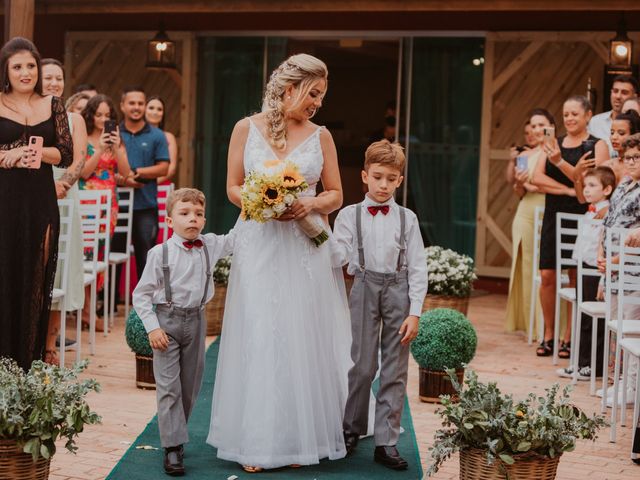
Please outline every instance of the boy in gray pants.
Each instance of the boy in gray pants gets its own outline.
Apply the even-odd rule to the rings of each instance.
[[[407,469],[408,465],[396,448],[400,430],[400,422],[406,391],[409,345],[418,334],[418,322],[427,288],[427,268],[423,243],[416,215],[409,210],[396,204],[393,197],[403,178],[405,159],[402,147],[384,140],[369,145],[366,152],[362,180],[369,187],[364,202],[344,208],[337,216],[331,241],[332,261],[334,266],[348,265],[348,273],[356,275],[349,299],[352,329],[352,342],[351,356],[354,364],[349,373],[349,393],[346,405],[343,426],[347,454],[353,453],[359,438],[367,432],[370,389],[378,366],[378,349],[382,354],[380,384],[376,399],[374,438],[375,444],[374,460],[389,468],[397,470]]]
[[[146,329],[153,352],[153,363],[157,389],[158,417],[161,444],[164,449],[164,469],[168,475],[183,475],[185,471],[183,461],[183,444],[188,442],[187,422],[200,389],[204,367],[206,324],[204,316],[204,306],[213,296],[212,270],[218,259],[233,252],[233,232],[227,235],[201,234],[205,221],[205,196],[201,191],[190,188],[182,188],[170,194],[167,203],[167,224],[174,232],[171,238],[161,245],[157,245],[149,251],[145,268],[133,294],[133,305]]]

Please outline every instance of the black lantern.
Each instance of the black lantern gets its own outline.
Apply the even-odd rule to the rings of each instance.
[[[610,42],[609,65],[623,67],[629,67],[632,63],[633,40],[628,39],[624,17],[622,17],[619,24],[616,35]]]
[[[154,38],[147,42],[147,59],[146,66],[147,68],[168,69],[176,69],[175,56],[175,44],[162,28],[154,37]]]

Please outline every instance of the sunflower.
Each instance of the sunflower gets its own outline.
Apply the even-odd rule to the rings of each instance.
[[[262,187],[261,197],[264,203],[268,205],[271,205],[282,202],[283,198],[282,193],[273,185],[267,184]]]
[[[263,163],[264,167],[269,168],[274,167],[282,163],[281,160],[277,159],[271,159],[273,160],[268,160]]]
[[[300,186],[304,182],[304,178],[300,174],[296,168],[291,166],[286,166],[282,173],[283,183],[282,182],[283,187],[288,188],[295,188]]]

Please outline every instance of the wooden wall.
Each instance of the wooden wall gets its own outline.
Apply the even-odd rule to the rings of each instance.
[[[66,98],[70,95],[74,86],[83,83],[93,83],[98,91],[111,97],[120,115],[119,104],[123,88],[129,85],[141,85],[148,96],[155,95],[161,96],[166,105],[165,129],[176,136],[179,147],[179,165],[177,183],[183,186],[191,185],[193,180],[193,144],[192,139],[195,133],[195,96],[191,94],[195,89],[195,42],[191,33],[169,32],[170,38],[176,42],[176,58],[177,70],[150,70],[145,67],[147,40],[153,37],[155,32],[71,32],[67,34],[65,55],[66,85]]]
[[[559,134],[563,133],[561,112],[564,99],[573,94],[586,94],[589,77],[597,93],[596,113],[602,111],[602,98],[609,92],[603,92],[604,65],[608,60],[608,41],[612,35],[604,33],[525,32],[521,33],[491,32],[486,37],[481,150],[476,247],[476,264],[481,275],[508,277],[511,260],[511,225],[518,201],[506,181],[505,172],[511,144],[523,142],[523,129],[527,114],[533,107],[547,108],[556,118]],[[634,36],[637,45],[640,37]]]

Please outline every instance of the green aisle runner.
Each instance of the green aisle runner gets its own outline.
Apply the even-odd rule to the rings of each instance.
[[[394,472],[373,462],[373,438],[362,439],[355,454],[348,458],[335,461],[323,460],[320,464],[296,469],[286,468],[254,474],[245,473],[238,464],[218,459],[214,448],[205,443],[209,428],[212,396],[219,346],[218,340],[208,348],[203,386],[189,423],[190,442],[185,447],[186,479],[225,480],[234,474],[242,480],[247,479],[313,479],[320,480],[329,479],[344,480],[407,479],[418,480],[422,478],[422,471],[409,407],[406,402],[402,422],[405,432],[401,434],[398,449],[409,464],[409,469],[401,472]],[[137,480],[171,478],[164,474],[162,466],[162,449],[150,450],[136,449],[136,446],[149,445],[155,447],[160,447],[156,415],[108,476],[106,480]]]

